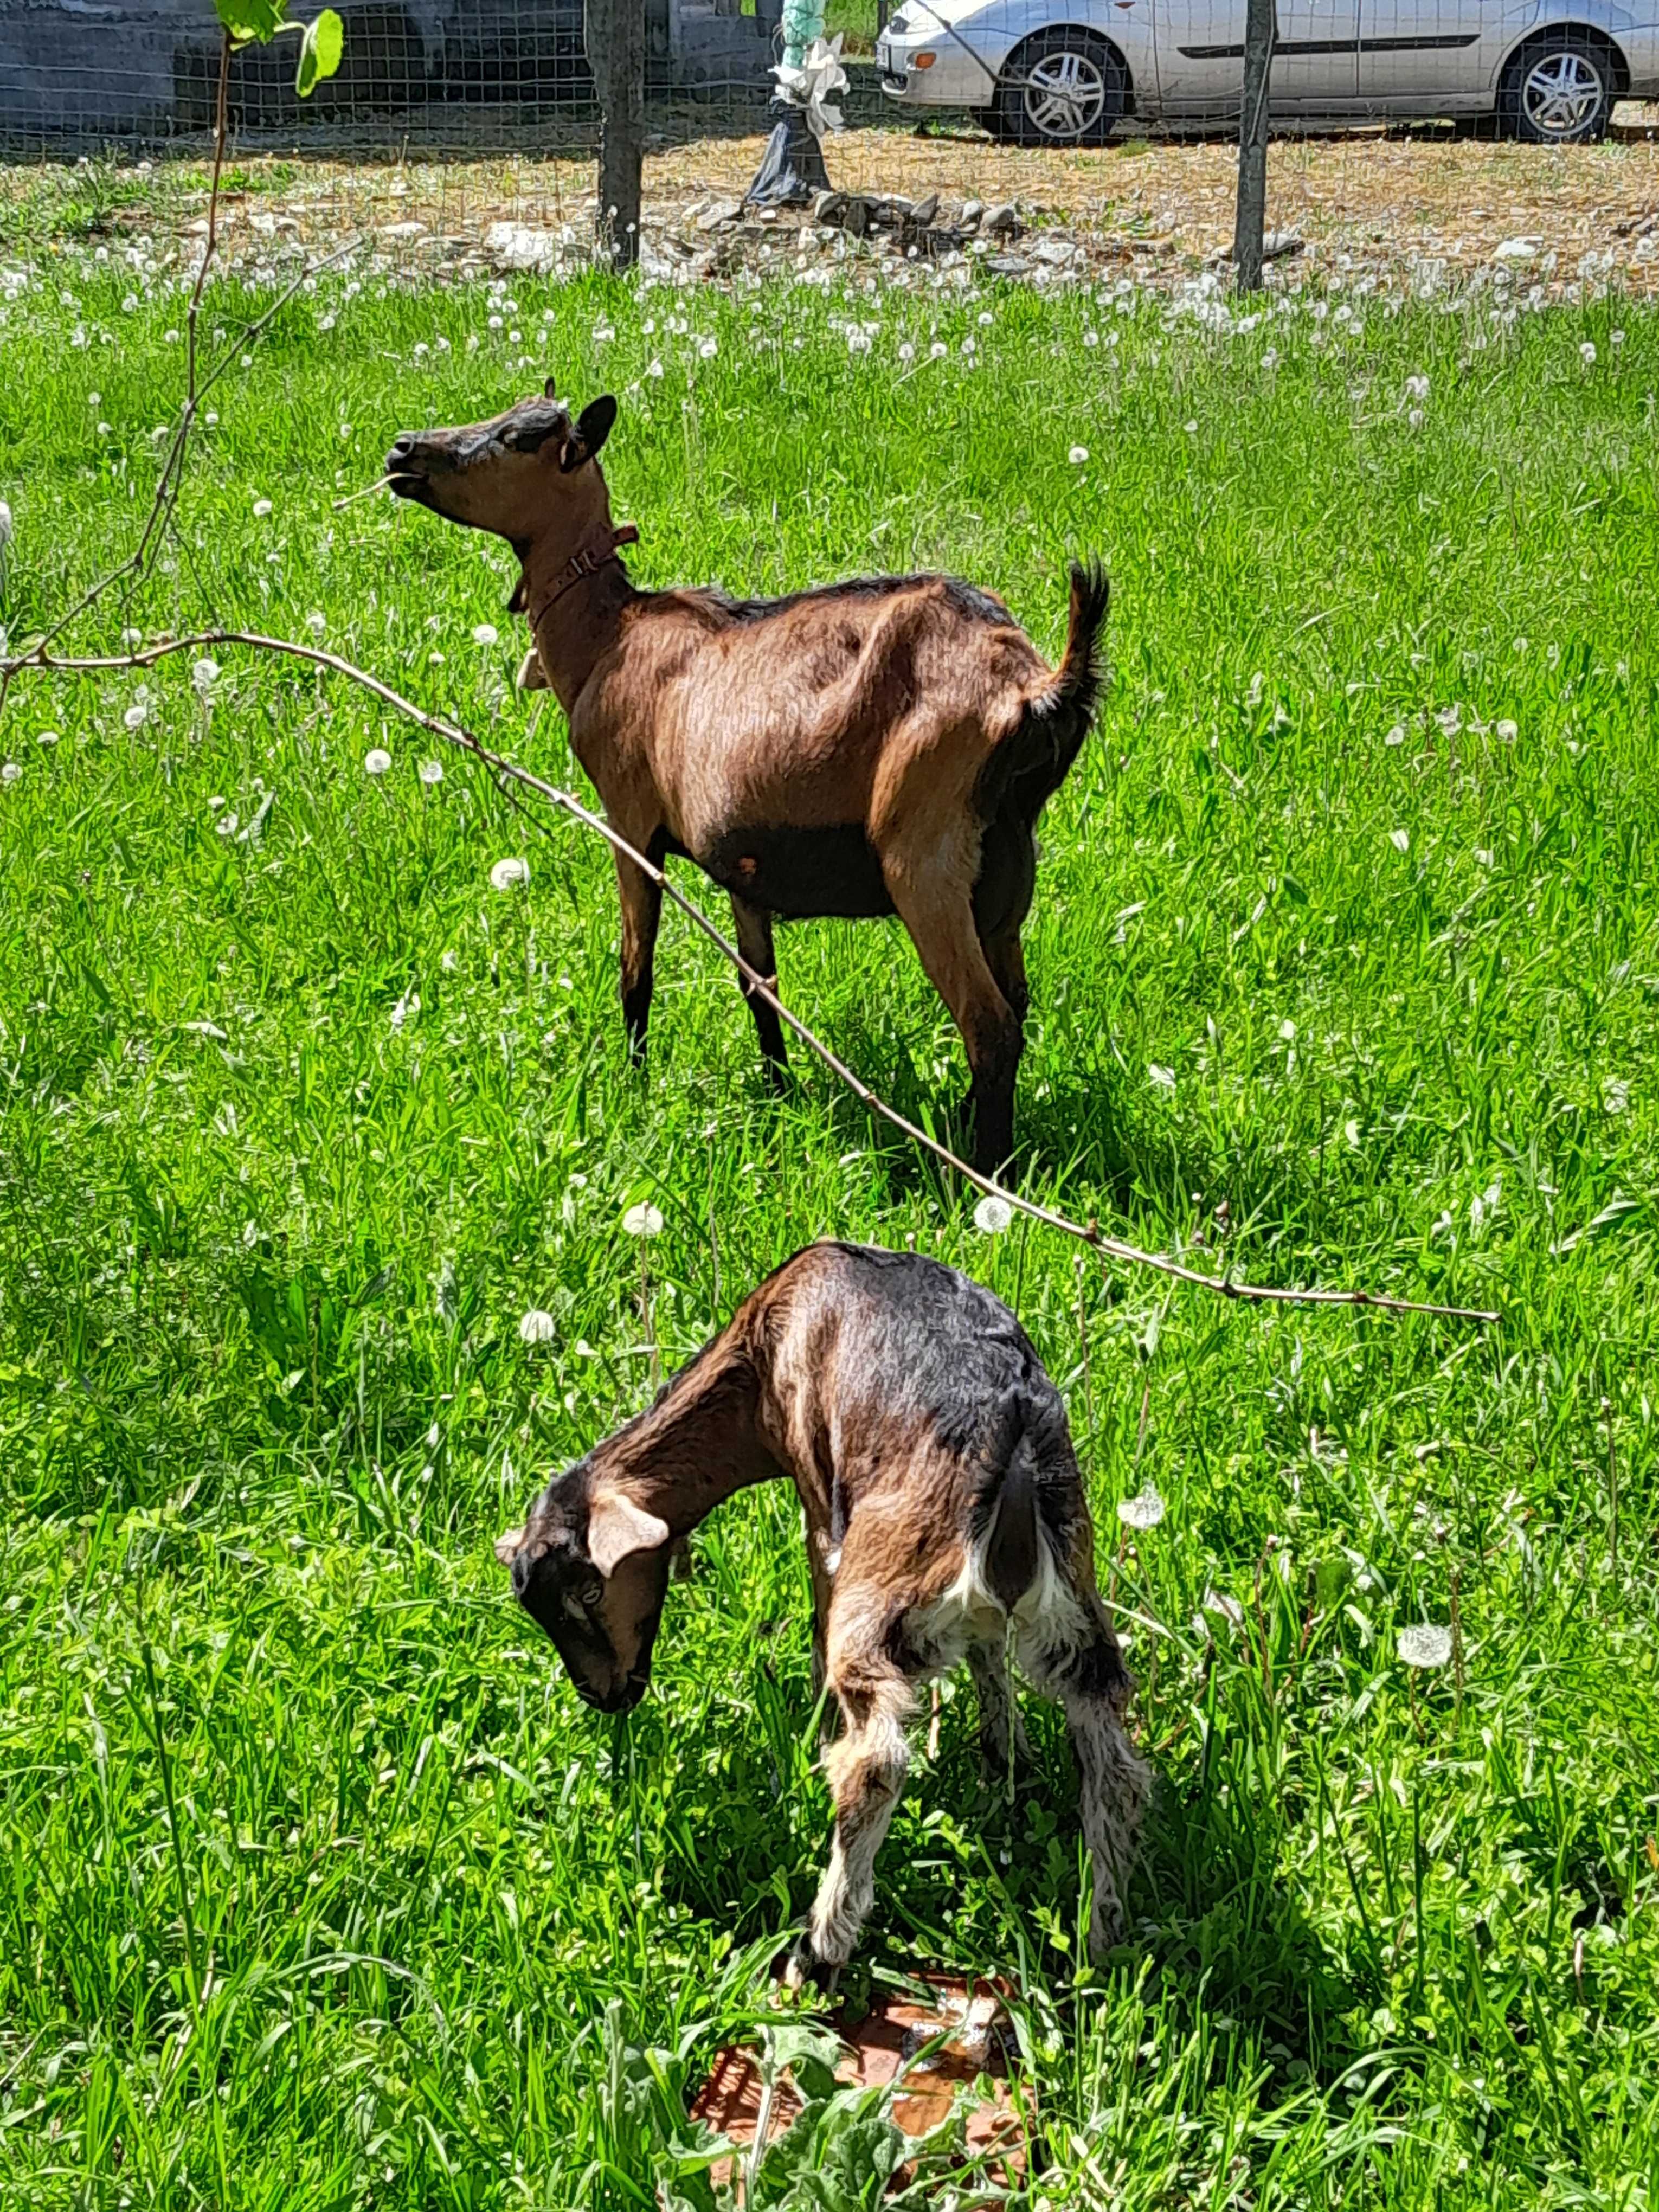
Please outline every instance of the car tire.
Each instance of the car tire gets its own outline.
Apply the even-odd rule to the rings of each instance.
[[[1103,40],[1079,25],[1055,25],[1040,32],[1017,49],[1006,66],[992,113],[994,135],[1022,146],[1100,146],[1126,110],[1128,85],[1122,63]]]
[[[1516,54],[1506,70],[1499,95],[1498,115],[1505,131],[1523,142],[1536,144],[1583,143],[1605,137],[1618,89],[1613,56],[1606,46],[1568,27],[1532,40]]]

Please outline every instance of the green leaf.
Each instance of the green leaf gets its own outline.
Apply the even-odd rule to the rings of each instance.
[[[241,43],[268,40],[276,35],[283,23],[283,9],[280,0],[214,0],[218,18],[233,40]]]
[[[309,97],[319,82],[334,75],[339,67],[343,50],[343,31],[340,17],[333,9],[325,9],[305,28],[296,78],[296,90],[301,98]]]

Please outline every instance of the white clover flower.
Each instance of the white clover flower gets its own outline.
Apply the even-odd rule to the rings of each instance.
[[[1149,1062],[1147,1071],[1149,1079],[1154,1086],[1171,1091],[1176,1088],[1176,1079],[1173,1069]]]
[[[1403,1662],[1416,1668],[1434,1669],[1446,1665],[1452,1656],[1453,1641],[1449,1628],[1427,1622],[1410,1626],[1400,1631],[1397,1638],[1397,1655]]]
[[[497,644],[499,634],[495,627],[484,622],[475,626],[471,633],[473,641],[481,647],[487,647]]]
[[[270,515],[273,511],[273,503],[269,498],[259,498],[253,502],[252,512],[255,518],[262,519]]]
[[[125,710],[123,718],[125,726],[130,731],[136,731],[142,727],[149,718],[149,707],[144,703],[139,701]]]
[[[364,758],[363,766],[366,773],[374,777],[379,777],[388,772],[392,765],[392,758],[389,751],[379,747],[370,750]]]
[[[14,784],[21,779],[24,772],[22,764],[9,759],[0,764],[0,782],[8,785]]]
[[[523,1342],[533,1346],[552,1341],[556,1334],[556,1324],[552,1315],[544,1310],[531,1309],[523,1315],[519,1324],[519,1333]]]
[[[444,770],[441,761],[428,760],[420,763],[417,771],[420,781],[424,785],[435,786],[443,781]]]
[[[210,658],[204,657],[194,661],[191,672],[191,680],[193,687],[200,696],[207,694],[217,680],[221,672],[220,665]]]
[[[986,1235],[997,1235],[1005,1231],[1010,1225],[1013,1218],[1013,1208],[1005,1198],[995,1194],[987,1194],[981,1199],[975,1207],[973,1217],[976,1228]]]
[[[497,861],[489,871],[489,880],[493,888],[499,892],[506,892],[528,881],[530,873],[528,863],[521,858],[509,857]]]
[[[1146,1531],[1156,1527],[1164,1519],[1166,1510],[1165,1502],[1149,1479],[1139,1496],[1119,1501],[1117,1510],[1119,1518],[1126,1525],[1139,1531]]]
[[[628,1208],[623,1216],[622,1225],[627,1234],[639,1237],[654,1237],[661,1234],[664,1227],[664,1218],[657,1208],[647,1202],[641,1202]]]
[[[1068,461],[1074,465],[1080,465],[1087,462],[1089,456],[1089,448],[1079,444],[1072,446],[1068,453]]]
[[[1597,357],[1597,349],[1593,343],[1585,340],[1579,347],[1580,356],[1587,366],[1594,365]]]
[[[1409,832],[1403,829],[1396,829],[1389,832],[1389,842],[1402,854],[1408,852],[1410,844]]]

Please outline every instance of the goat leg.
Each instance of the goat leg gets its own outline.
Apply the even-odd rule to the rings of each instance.
[[[761,976],[775,994],[777,981],[771,913],[731,895],[738,949],[746,964]],[[787,1054],[782,1024],[775,1008],[757,992],[745,976],[739,975],[740,988],[753,1018],[773,1090],[781,1093],[787,1081]]]
[[[654,947],[660,918],[662,889],[627,857],[618,852],[616,862],[621,912],[621,995],[629,1051],[635,1063],[642,1066],[646,1056],[648,1021],[653,990]],[[630,836],[629,842],[646,850],[647,840]]]
[[[873,1899],[873,1868],[908,1771],[909,1753],[903,1723],[913,1703],[908,1686],[896,1671],[871,1669],[854,1695],[838,1691],[847,1732],[823,1753],[836,1815],[830,1857],[811,1914],[806,1934],[796,1948],[786,1976],[797,1988],[811,1978],[822,1986],[851,1958]]]

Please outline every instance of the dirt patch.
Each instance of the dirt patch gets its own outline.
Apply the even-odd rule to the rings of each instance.
[[[1270,156],[1269,225],[1306,247],[1281,273],[1365,270],[1407,282],[1461,283],[1497,267],[1558,297],[1613,283],[1640,295],[1659,292],[1659,115],[1626,105],[1612,138],[1601,146],[1550,150],[1458,137],[1443,128],[1278,140]],[[832,178],[843,189],[1016,206],[1032,238],[1067,236],[1081,249],[1073,258],[1031,263],[1032,281],[1048,283],[1123,266],[1146,282],[1176,283],[1221,258],[1231,246],[1237,149],[1225,139],[1120,143],[1102,150],[1067,154],[1006,149],[970,131],[925,137],[890,127],[849,130],[827,149]],[[508,225],[540,239],[517,266],[571,267],[584,256],[594,216],[592,156],[434,162],[259,157],[240,161],[222,234],[228,260],[252,271],[363,229],[390,259],[455,276],[514,264],[500,243]],[[790,216],[768,226],[729,213],[757,168],[763,141],[758,131],[723,135],[660,133],[647,163],[645,238],[653,273],[690,282],[728,273],[735,263],[811,259],[832,248],[829,238]],[[205,174],[190,167],[157,164],[153,192],[134,192],[64,226],[83,243],[137,235],[187,255],[205,203]],[[28,206],[39,228],[46,186],[40,171],[0,171],[0,210]],[[879,253],[881,246],[836,240],[835,252]],[[66,207],[76,172],[60,172]]]

